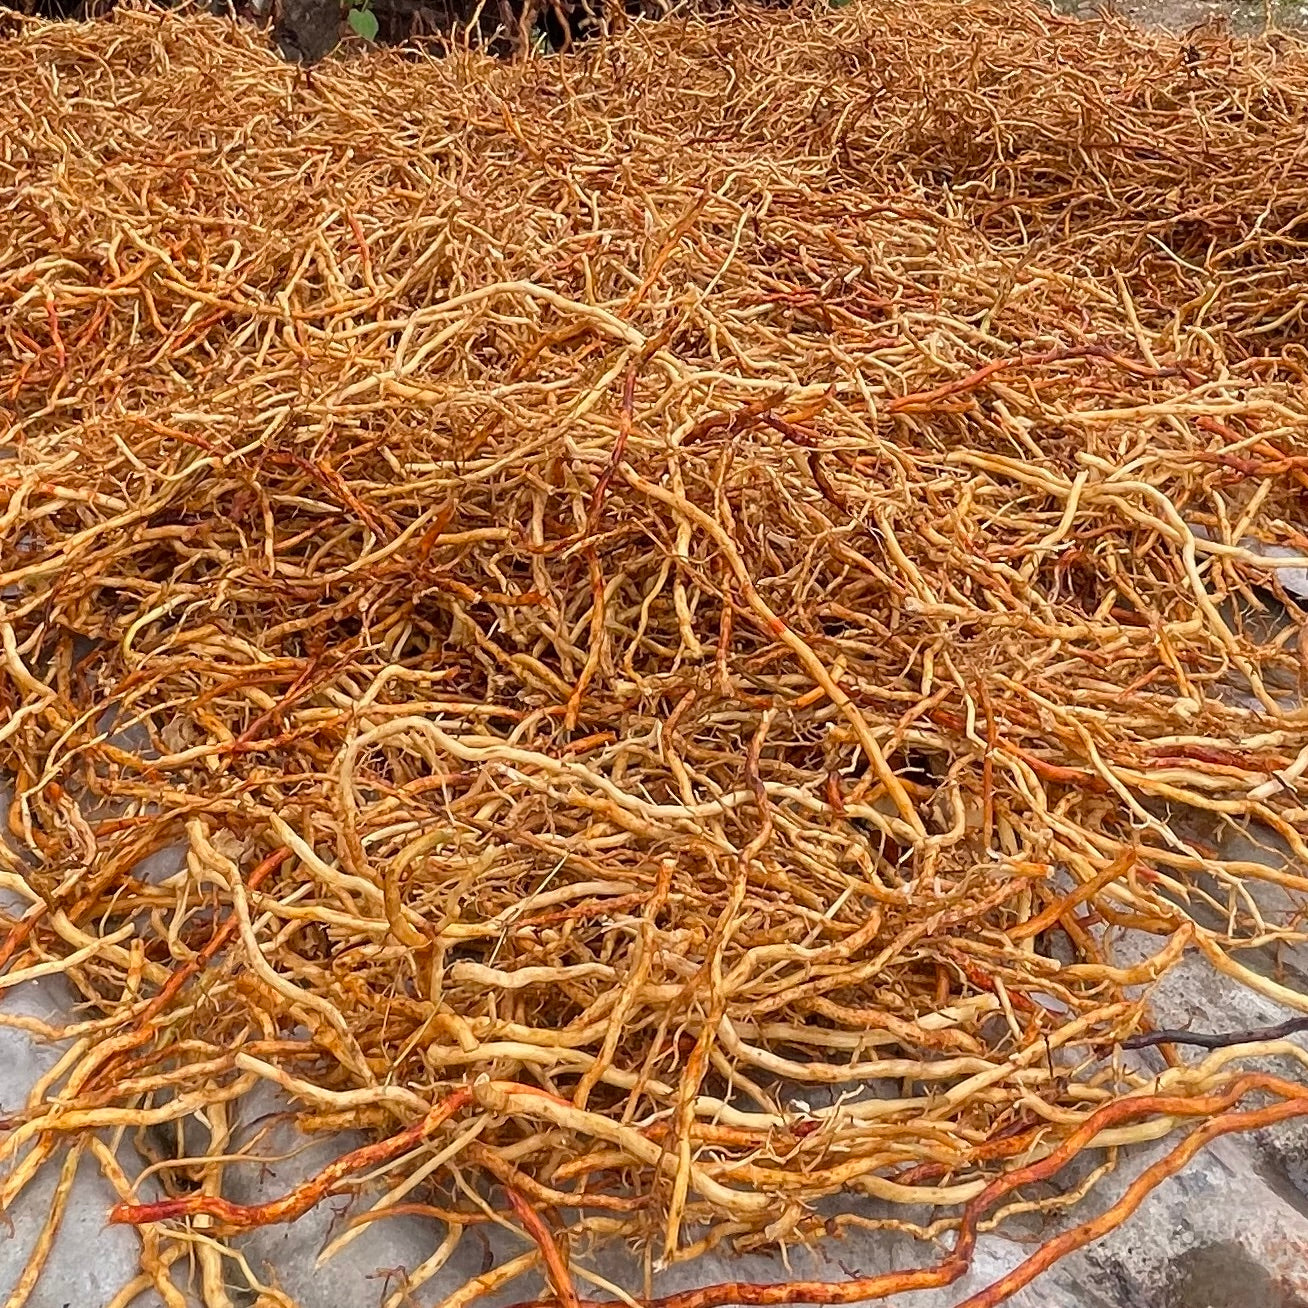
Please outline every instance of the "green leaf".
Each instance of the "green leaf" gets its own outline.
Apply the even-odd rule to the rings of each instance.
[[[829,7],[833,9],[840,9],[845,7],[850,4],[853,0],[828,0]]]
[[[348,16],[349,25],[357,35],[370,42],[375,41],[379,31],[379,24],[376,16],[370,10],[360,7],[351,7]]]

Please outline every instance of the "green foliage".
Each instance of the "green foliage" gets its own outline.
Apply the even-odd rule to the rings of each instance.
[[[365,40],[371,42],[376,40],[379,30],[379,24],[376,16],[368,5],[367,0],[351,0],[347,20],[352,30]]]

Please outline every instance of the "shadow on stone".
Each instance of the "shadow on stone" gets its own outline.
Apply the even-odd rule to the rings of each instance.
[[[1162,1308],[1308,1308],[1308,1303],[1283,1287],[1238,1244],[1232,1242],[1206,1246],[1188,1251],[1175,1260]]]

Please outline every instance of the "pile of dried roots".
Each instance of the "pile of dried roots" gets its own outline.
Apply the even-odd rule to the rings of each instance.
[[[99,1159],[142,1238],[142,1290],[177,1304],[188,1276],[215,1308],[251,1268],[225,1254],[234,1235],[356,1189],[356,1223],[400,1205],[433,1218],[433,1254],[392,1300],[434,1276],[467,1230],[495,1216],[531,1241],[448,1302],[463,1303],[530,1270],[526,1291],[577,1308],[586,1248],[628,1241],[658,1263],[883,1225],[945,1234],[950,1255],[920,1271],[821,1284],[715,1286],[664,1305],[859,1301],[958,1278],[984,1225],[1041,1204],[1072,1157],[1174,1133],[1178,1146],[1098,1221],[1051,1239],[983,1299],[993,1303],[1128,1209],[1214,1135],[1308,1112],[1303,1080],[1240,1070],[1250,1047],[1124,1054],[1120,1042],[1149,1032],[1148,984],[1179,963],[1210,967],[1301,1012],[1308,1003],[1266,960],[1302,932],[1308,754],[1302,607],[1280,582],[1307,554],[1308,54],[1289,39],[1171,38],[1055,17],[1015,0],[916,0],[641,26],[565,57],[509,63],[380,52],[302,74],[232,23],[123,9],[98,26],[13,21],[1,48],[0,396],[8,414],[0,484],[0,759],[9,789],[3,988],[53,976],[71,989],[67,1054],[4,1123],[2,1203],[64,1160],[54,1227],[78,1157]],[[245,1160],[228,1142],[248,1096],[272,1082],[308,1129],[365,1128],[376,1141],[272,1204],[244,1208],[223,1197]],[[136,1184],[114,1152],[124,1129],[175,1122],[191,1161]],[[1234,826],[1268,850],[1257,861],[1222,853]],[[0,1007],[0,1019],[45,1037],[57,1032]]]

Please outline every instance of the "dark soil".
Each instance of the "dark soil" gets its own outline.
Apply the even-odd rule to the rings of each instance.
[[[377,42],[392,45],[427,42],[438,44],[454,35],[466,36],[494,53],[511,54],[528,48],[562,50],[599,32],[605,20],[612,27],[636,17],[659,18],[670,13],[670,0],[352,0],[365,6],[378,20]],[[228,14],[269,28],[285,58],[307,63],[318,62],[350,33],[345,20],[349,0],[174,0],[178,3],[198,3],[218,14]],[[117,0],[0,0],[0,9],[7,8],[35,16],[78,22],[106,16]],[[730,0],[696,0],[695,8],[699,11],[724,9]]]

